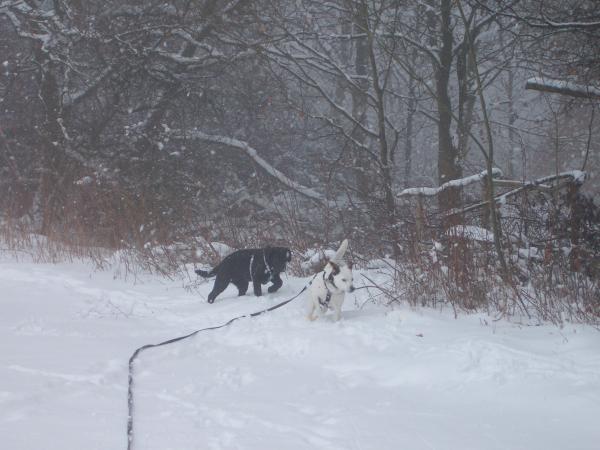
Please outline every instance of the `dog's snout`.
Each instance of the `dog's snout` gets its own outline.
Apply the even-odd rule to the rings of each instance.
[[[355,289],[356,288],[352,285],[351,284],[349,291],[349,292],[353,292]]]

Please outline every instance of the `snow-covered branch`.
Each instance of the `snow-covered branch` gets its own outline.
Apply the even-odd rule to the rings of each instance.
[[[555,21],[548,18],[544,16],[544,23],[553,28],[572,29],[600,29],[600,20],[598,20],[587,22],[580,21],[560,22]]]
[[[108,76],[112,74],[115,66],[111,65],[102,70],[99,75],[90,81],[87,85],[76,91],[71,93],[67,92],[63,100],[63,107],[67,108],[75,105],[83,100],[95,92],[100,85]]]
[[[600,98],[600,88],[592,86],[580,84],[563,80],[556,80],[538,77],[534,77],[527,80],[525,88],[538,91],[556,93],[572,97],[583,98]]]
[[[585,172],[578,170],[572,170],[553,175],[548,176],[524,183],[519,187],[504,193],[494,198],[494,204],[504,204],[510,198],[521,192],[532,189],[547,189],[550,187],[546,184],[563,180],[570,180],[568,181],[581,185],[585,180],[586,176]],[[458,214],[463,214],[489,204],[489,201],[484,201],[464,208],[451,210],[446,215],[450,216]]]
[[[49,32],[40,33],[36,33],[31,31],[27,31],[24,25],[15,12],[10,9],[8,4],[0,4],[0,15],[5,15],[12,24],[14,28],[16,33],[21,37],[34,40],[39,42],[45,51],[51,40],[51,36]],[[44,28],[40,24],[40,28]]]
[[[326,203],[326,199],[320,193],[293,180],[273,166],[258,154],[258,151],[249,144],[247,142],[224,136],[206,134],[196,129],[190,130],[177,130],[167,129],[164,131],[173,138],[198,140],[227,146],[243,151],[271,176],[287,187],[304,196],[319,203]]]
[[[404,190],[397,194],[398,197],[407,196],[414,196],[418,195],[427,196],[434,196],[447,189],[451,188],[464,187],[471,184],[482,181],[487,175],[487,171],[485,170],[477,174],[462,178],[449,181],[436,188],[426,187],[404,189]],[[492,171],[492,177],[502,176],[502,172],[499,168],[495,168]]]

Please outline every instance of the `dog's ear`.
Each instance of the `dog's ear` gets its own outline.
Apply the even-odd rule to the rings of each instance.
[[[344,239],[341,244],[335,255],[332,259],[333,261],[342,262],[344,256],[348,247],[348,240]]]
[[[287,248],[285,249],[286,251],[286,261],[289,262],[291,261],[292,255],[291,250]]]
[[[329,275],[328,278],[329,281],[332,282],[334,281],[334,276],[339,274],[340,273],[340,269],[338,265],[334,262],[330,260],[328,263],[332,268],[332,270]]]
[[[336,275],[337,275],[340,273],[340,269],[339,265],[332,261],[327,262],[331,265],[332,269],[331,276]]]

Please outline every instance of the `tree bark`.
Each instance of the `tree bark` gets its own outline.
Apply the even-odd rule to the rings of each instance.
[[[452,0],[441,0],[441,7],[440,27],[441,35],[441,45],[439,53],[439,64],[436,68],[435,74],[436,82],[436,97],[438,112],[438,181],[439,185],[462,176],[462,171],[458,161],[458,152],[456,147],[453,143],[451,131],[452,121],[452,105],[449,90],[449,82],[452,63],[453,38],[451,26],[451,12]],[[442,210],[449,210],[460,206],[460,192],[458,188],[452,188],[441,193],[439,197],[439,205]],[[459,216],[451,216],[452,220],[444,225],[445,229],[454,224]]]

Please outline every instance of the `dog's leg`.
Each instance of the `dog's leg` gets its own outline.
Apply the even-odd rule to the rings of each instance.
[[[334,317],[334,321],[339,321],[341,317],[341,308],[336,308],[335,311]]]
[[[307,318],[308,320],[313,321],[318,317],[314,315],[315,310],[315,306],[314,302],[311,301],[310,305],[310,309],[308,313]]]
[[[218,295],[224,291],[229,284],[230,280],[227,279],[219,275],[217,275],[215,282],[215,283],[212,290],[208,296],[208,303],[213,303],[215,299]]]
[[[333,303],[334,315],[334,319],[335,321],[339,321],[341,317],[341,313],[342,303],[343,302],[337,301]]]
[[[256,280],[253,280],[253,288],[255,296],[262,296],[262,290],[260,281]]]
[[[279,274],[275,274],[274,276],[273,274],[271,281],[274,283],[268,288],[268,292],[271,293],[275,292],[283,285],[283,281],[281,279]]]
[[[245,295],[247,291],[249,286],[249,282],[247,281],[240,280],[238,281],[234,281],[234,283],[238,289],[238,292],[239,296],[243,296]]]

